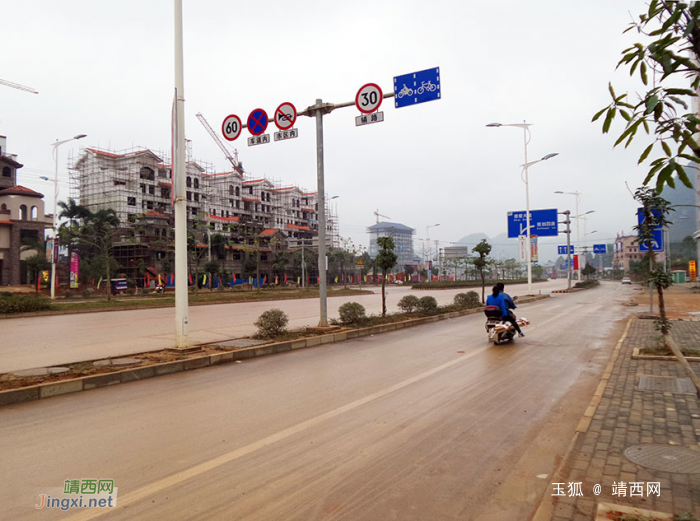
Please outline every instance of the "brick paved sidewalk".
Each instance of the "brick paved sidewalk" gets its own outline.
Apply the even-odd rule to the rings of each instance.
[[[700,520],[700,475],[658,471],[635,464],[625,456],[624,451],[633,445],[658,444],[691,448],[700,452],[700,402],[694,393],[639,390],[640,375],[686,378],[683,367],[676,361],[636,360],[631,359],[633,347],[655,346],[654,337],[658,335],[654,328],[653,320],[631,319],[627,334],[611,359],[609,378],[606,385],[607,372],[585,417],[580,424],[573,448],[560,472],[551,481],[565,484],[558,490],[551,484],[542,502],[554,502],[552,521],[586,521],[594,519],[598,502],[620,504],[676,514],[690,511]],[[671,333],[680,344],[700,349],[700,322],[675,322]],[[643,497],[630,497],[630,482],[644,482]],[[647,483],[660,482],[660,495],[647,495]],[[581,483],[581,496],[570,496],[569,483]],[[626,497],[613,496],[613,484],[620,490],[621,482],[625,483]],[[700,363],[690,363],[696,372],[700,372]],[[595,484],[601,485],[600,496],[594,493]]]

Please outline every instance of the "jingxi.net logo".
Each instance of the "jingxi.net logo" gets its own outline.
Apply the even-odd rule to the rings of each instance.
[[[64,511],[72,509],[89,508],[115,508],[117,501],[117,489],[114,485],[114,480],[108,479],[70,479],[64,481],[64,489],[54,488],[46,490],[47,493],[39,494],[39,503],[35,504],[35,509],[59,509]]]

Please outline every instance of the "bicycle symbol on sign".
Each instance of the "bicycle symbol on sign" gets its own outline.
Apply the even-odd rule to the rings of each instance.
[[[396,96],[399,98],[401,98],[405,96],[412,96],[414,92],[413,89],[412,89],[408,87],[404,84],[402,89],[400,90]]]
[[[423,81],[421,86],[416,89],[416,94],[420,95],[427,91],[429,92],[433,92],[437,89],[437,85],[433,84],[430,80],[428,81]]]

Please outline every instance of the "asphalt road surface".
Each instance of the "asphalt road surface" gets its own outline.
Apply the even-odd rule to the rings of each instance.
[[[0,408],[0,519],[183,519],[264,521],[505,520],[528,519],[551,480],[551,472],[568,445],[619,336],[630,308],[619,305],[633,293],[632,288],[610,283],[588,291],[562,295],[520,307],[520,314],[532,320],[525,338],[500,347],[487,343],[481,315],[472,315],[361,339],[117,386]],[[66,479],[113,479],[118,491],[117,508],[68,511],[36,509],[41,494],[60,493]]]
[[[120,356],[175,347],[175,316],[174,307],[84,314],[60,315],[6,319],[0,320],[0,373]],[[263,311],[273,308],[282,309],[290,318],[289,328],[316,326],[319,320],[319,299],[300,299],[302,300],[267,301],[233,304],[224,304],[190,307],[190,337],[193,344],[205,343],[243,337],[255,333],[256,329],[253,324]],[[451,303],[455,294],[466,290],[415,291],[407,287],[393,285],[388,288],[387,307],[389,311],[397,311],[396,304],[406,293],[419,296],[432,295],[442,304]],[[338,317],[338,309],[344,302],[353,301],[361,303],[369,313],[381,313],[381,289],[373,288],[376,294],[347,297],[333,297],[328,299],[328,318]],[[533,284],[533,291],[547,293],[553,289],[566,288],[566,280]],[[507,288],[511,295],[525,294],[526,285],[512,285]]]

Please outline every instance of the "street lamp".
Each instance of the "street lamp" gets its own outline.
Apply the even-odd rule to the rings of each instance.
[[[559,154],[557,153],[547,154],[540,159],[532,162],[528,162],[527,155],[527,146],[531,138],[531,134],[528,128],[533,125],[523,121],[523,123],[506,124],[496,123],[492,123],[485,125],[488,127],[500,127],[504,126],[522,128],[524,137],[524,156],[525,160],[522,166],[524,175],[523,180],[526,186],[526,230],[527,244],[526,249],[527,255],[528,277],[528,294],[532,294],[532,264],[530,215],[529,198],[529,187],[528,168],[535,164],[549,159]]]
[[[72,138],[60,141],[58,140],[52,144],[53,147],[52,154],[55,160],[54,194],[53,230],[51,264],[51,289],[50,291],[51,299],[55,299],[57,251],[56,242],[57,237],[58,221],[57,201],[58,197],[58,148],[59,146],[68,142],[86,137],[86,134],[79,134]]]
[[[426,228],[426,237],[427,245],[428,251],[427,249],[426,265],[427,267],[428,262],[430,259],[430,246],[429,229],[433,227],[437,227],[441,225],[438,222],[437,224],[431,225],[427,225]],[[425,270],[428,271],[428,283],[432,277],[432,270]]]

